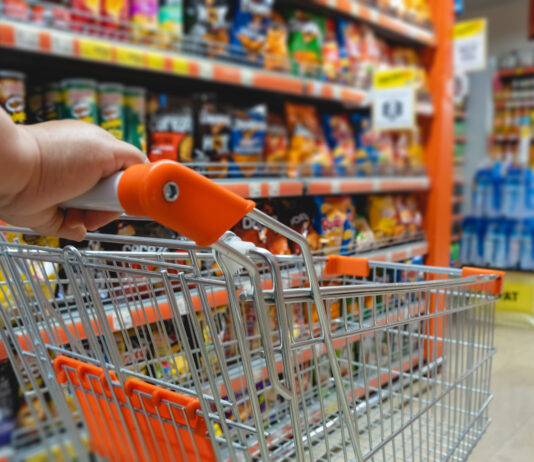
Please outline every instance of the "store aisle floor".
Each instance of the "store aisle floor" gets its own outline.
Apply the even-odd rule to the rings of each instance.
[[[492,387],[494,399],[490,406],[490,414],[493,420],[488,430],[473,452],[468,462],[532,462],[534,455],[534,328],[520,328],[497,326],[495,334],[495,344],[498,350],[493,362]]]

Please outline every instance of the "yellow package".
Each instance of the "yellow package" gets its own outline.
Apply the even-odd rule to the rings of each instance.
[[[389,238],[403,233],[403,227],[399,222],[397,215],[397,212],[393,198],[391,195],[386,195],[382,196],[369,196],[369,223],[376,239]]]

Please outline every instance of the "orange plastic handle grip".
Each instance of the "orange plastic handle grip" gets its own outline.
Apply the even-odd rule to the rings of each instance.
[[[496,270],[476,268],[470,267],[462,267],[462,277],[476,276],[483,275],[497,275],[498,277],[492,284],[490,288],[491,292],[495,295],[499,295],[502,294],[505,272]],[[480,291],[482,289],[482,285],[477,285],[477,287]]]
[[[328,257],[324,270],[324,275],[338,275],[362,277],[368,277],[370,271],[368,258],[358,257],[352,257],[333,255]]]
[[[118,187],[118,198],[126,213],[135,216],[146,216],[175,231],[193,240],[200,246],[210,246],[256,206],[254,202],[242,198],[185,166],[173,161],[163,160],[155,163],[135,165],[125,170],[120,179]]]

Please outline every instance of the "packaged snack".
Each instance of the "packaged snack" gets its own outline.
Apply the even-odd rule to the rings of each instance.
[[[164,44],[168,44],[179,38],[183,35],[183,0],[160,0],[159,4],[158,15],[159,30]]]
[[[179,100],[169,103],[166,95],[162,94],[160,97],[161,105],[159,110],[150,116],[150,145],[149,160],[154,161],[162,159],[168,159],[187,163],[193,161],[193,110],[191,105]]]
[[[140,40],[155,33],[158,27],[158,0],[130,0],[130,20],[132,24],[132,34],[135,40]]]
[[[74,31],[92,34],[97,32],[98,20],[101,10],[101,0],[72,0],[72,28]]]
[[[60,29],[69,29],[72,22],[72,16],[70,6],[68,3],[56,0],[55,4],[48,2],[45,4],[32,4],[31,19],[33,23],[55,28]]]
[[[372,230],[377,240],[402,235],[405,229],[404,225],[400,223],[398,217],[393,196],[389,195],[377,196],[373,195],[369,197],[369,222]]]
[[[260,238],[260,233],[261,229],[259,225],[253,220],[246,216],[231,230],[239,237],[245,241],[250,242],[259,247],[263,247],[264,245]]]
[[[324,19],[301,10],[294,10],[289,13],[289,50],[292,58],[291,65],[292,71],[295,75],[320,78],[321,74],[321,66],[323,61],[322,54],[322,50],[324,31]]]
[[[322,59],[323,65],[322,76],[325,81],[332,82],[340,82],[340,73],[341,69],[340,62],[340,54],[338,42],[336,34],[336,24],[334,20],[330,19],[326,19],[325,24],[324,37],[322,47]]]
[[[29,3],[27,0],[2,0],[2,12],[5,16],[21,20],[28,20],[30,12]]]
[[[353,250],[354,246],[355,231],[354,224],[354,209],[350,197],[331,197],[315,196],[315,200],[317,211],[314,221],[314,227],[321,238],[322,249],[326,255],[335,254],[346,255]]]
[[[230,153],[231,113],[228,107],[207,98],[201,105],[198,114],[197,135],[199,140],[198,145],[200,149],[209,161],[217,164],[215,169],[215,176],[222,177],[226,176],[228,160]]]
[[[310,246],[312,252],[322,248],[320,237],[313,227],[311,217],[313,213],[312,208],[300,200],[283,199],[281,203],[284,209],[284,221],[294,230],[306,238]],[[292,254],[297,255],[301,254],[301,250],[299,246],[292,242],[290,244]]]
[[[249,60],[258,61],[262,56],[264,50],[270,19],[271,11],[274,0],[238,0],[238,8],[233,22],[231,34],[231,47],[232,53],[245,57]]]
[[[375,237],[373,232],[367,221],[364,217],[360,216],[356,216],[354,223],[355,228],[356,232],[356,247],[357,251],[367,251],[373,249],[376,245]]]
[[[0,70],[0,105],[8,114],[15,123],[20,124],[24,124],[26,120],[26,110],[25,106],[26,90],[25,83],[26,77],[24,73],[8,70]]]
[[[322,118],[325,136],[332,153],[336,173],[341,176],[353,175],[355,171],[356,154],[355,141],[353,131],[346,114],[331,115],[329,114],[323,114]]]
[[[129,20],[130,10],[129,0],[101,0],[101,15],[103,19],[102,22],[105,28],[116,29],[123,28],[125,22]]]
[[[229,172],[229,176],[234,177],[239,177],[243,176],[248,177],[254,175],[257,167],[249,166],[239,166],[239,164],[246,163],[259,163],[264,149],[267,124],[266,122],[267,108],[265,104],[261,104],[245,109],[234,109],[233,112],[231,132],[230,137],[231,151]]]
[[[287,46],[288,38],[288,33],[286,23],[283,17],[280,13],[273,11],[269,25],[265,41],[264,54],[264,65],[265,69],[285,72],[290,69],[289,51]]]
[[[356,153],[356,169],[358,174],[371,174],[376,171],[378,164],[378,134],[372,130],[371,123],[371,119],[369,115],[356,114],[352,114],[351,119],[354,129]]]
[[[142,150],[143,152],[147,153],[147,147],[146,124],[145,125],[146,113],[145,103],[146,99],[146,89],[139,87],[126,87],[124,91],[124,110],[125,132],[124,140]]]
[[[189,15],[192,21],[192,25],[190,29],[189,33],[200,46],[206,46],[208,55],[212,57],[225,53],[229,40],[229,29],[230,23],[229,16],[231,8],[229,0],[199,0],[192,3]]]
[[[268,164],[285,163],[288,159],[288,131],[283,119],[280,115],[273,113],[268,113],[267,118],[267,125],[265,137],[263,160]]]
[[[291,250],[289,246],[289,242],[287,238],[266,227],[261,227],[258,234],[260,241],[266,249],[275,255],[287,255],[291,254]],[[263,212],[278,220],[278,217],[274,203],[266,202],[260,207]]]
[[[101,83],[99,87],[98,97],[100,126],[118,139],[123,140],[125,135],[124,106],[123,96],[124,90],[123,85],[116,83]]]
[[[64,79],[61,83],[63,93],[64,109],[64,117],[68,119],[75,119],[91,123],[98,123],[97,98],[97,85],[96,81],[88,79]]]
[[[36,86],[31,89],[28,98],[28,123],[39,123],[44,121],[44,105],[43,88],[40,86]]]
[[[60,120],[64,118],[64,109],[63,94],[61,84],[57,82],[53,82],[45,85],[44,88],[44,114],[45,120]]]
[[[331,154],[323,134],[322,130],[316,110],[314,106],[302,105],[290,103],[286,103],[286,117],[288,124],[291,137],[289,147],[288,160],[292,168],[290,172],[290,176],[295,176],[295,170],[302,164],[309,164],[300,170],[308,174],[310,165],[313,176],[322,176],[330,172],[333,165]]]

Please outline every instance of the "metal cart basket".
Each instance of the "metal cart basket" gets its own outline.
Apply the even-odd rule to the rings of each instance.
[[[2,352],[13,363],[35,425],[32,436],[41,442],[50,460],[90,460],[91,456],[113,461],[304,460],[387,461],[465,460],[489,424],[490,381],[495,303],[501,289],[503,273],[466,268],[462,270],[381,262],[348,256],[312,257],[304,237],[185,167],[166,162],[135,167],[98,186],[93,193],[65,206],[119,210],[138,216],[149,216],[193,240],[89,235],[93,249],[39,247],[0,240]],[[288,238],[299,250],[293,256],[276,256],[225,231],[246,214],[252,221]]]

